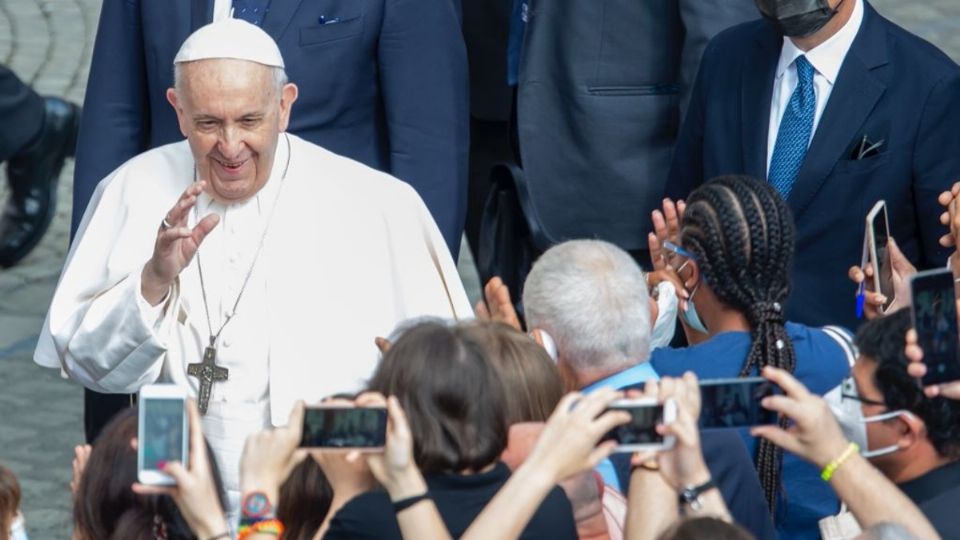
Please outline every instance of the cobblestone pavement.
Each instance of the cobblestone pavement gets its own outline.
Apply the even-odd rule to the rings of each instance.
[[[69,538],[70,500],[68,488],[72,447],[82,441],[82,391],[63,379],[55,371],[36,368],[29,359],[67,249],[71,193],[72,163],[67,163],[59,185],[60,204],[53,225],[43,242],[21,265],[0,273],[0,461],[18,474],[24,489],[24,507],[32,539]],[[43,94],[59,95],[78,102],[83,99],[88,67],[100,6],[100,0],[0,0],[0,59]],[[926,0],[917,3],[900,0],[874,0],[873,4],[886,15],[941,47],[956,60],[960,61],[960,3],[956,0]],[[479,290],[470,259],[461,261],[462,273],[474,298]],[[6,198],[5,179],[0,182],[0,202]]]

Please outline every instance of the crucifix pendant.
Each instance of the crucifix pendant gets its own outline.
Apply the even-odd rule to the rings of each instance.
[[[200,385],[198,399],[198,409],[201,414],[205,414],[208,408],[212,387],[214,382],[222,382],[228,379],[229,370],[224,367],[216,365],[216,350],[213,339],[211,339],[211,345],[205,349],[202,362],[189,364],[187,371],[188,375],[195,377],[199,380]]]

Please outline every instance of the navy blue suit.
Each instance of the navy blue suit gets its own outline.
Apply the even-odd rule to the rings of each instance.
[[[847,279],[847,268],[861,262],[866,214],[877,200],[886,199],[892,234],[907,257],[919,267],[943,266],[948,252],[937,243],[945,228],[939,225],[937,196],[960,177],[960,68],[935,47],[885,19],[867,3],[862,27],[844,61],[787,203],[795,215],[797,232],[792,295],[787,318],[813,326],[837,324],[855,328],[855,286]],[[783,38],[768,21],[760,20],[734,27],[718,35],[706,48],[690,106],[675,149],[667,193],[673,197],[684,197],[704,181],[723,174],[743,174],[766,179],[767,147],[771,98]],[[884,141],[877,154],[861,160],[851,158],[865,135],[872,142]]]
[[[299,97],[293,107],[288,130],[316,144],[389,173],[412,185],[429,208],[453,255],[456,259],[465,217],[469,118],[468,81],[466,51],[460,27],[460,3],[455,0],[272,0],[261,27],[279,44],[290,80],[299,86]],[[212,21],[213,0],[104,0],[88,81],[76,156],[72,232],[76,229],[97,183],[130,158],[149,149],[183,139],[174,112],[164,94],[173,84],[173,59],[185,39],[198,28]],[[86,409],[85,426],[88,441],[92,441],[113,414],[129,404],[129,396],[107,396],[85,391]],[[349,235],[350,230],[331,233]]]
[[[289,131],[310,141],[398,177],[413,186],[429,208],[455,258],[458,251],[465,215],[469,109],[467,59],[460,27],[459,1],[435,0],[272,0],[261,27],[279,43],[290,80],[299,86],[299,97],[292,110]],[[79,138],[75,176],[73,225],[75,230],[97,183],[126,160],[150,148],[183,139],[173,110],[164,94],[173,83],[173,57],[192,31],[212,20],[213,0],[177,0],[158,2],[139,0],[104,0],[96,39]]]

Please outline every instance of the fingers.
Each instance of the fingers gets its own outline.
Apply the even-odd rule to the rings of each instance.
[[[190,437],[190,448],[191,452],[189,457],[191,469],[196,470],[204,467],[206,463],[206,449],[204,436],[202,430],[201,418],[195,400],[189,399],[186,404]]]
[[[858,285],[864,281],[865,277],[864,273],[859,266],[852,266],[848,271],[848,278],[856,284]]]
[[[905,349],[904,351],[905,355],[911,363],[918,363],[923,361],[923,351],[918,342],[918,335],[915,329],[910,328],[906,334],[905,341]]]
[[[891,235],[888,241],[887,250],[893,270],[903,278],[905,278],[917,272],[916,269],[901,251],[897,243]]]
[[[489,311],[484,300],[479,300],[475,307],[475,315],[478,320],[486,322],[491,320],[490,312]]]
[[[666,223],[668,237],[672,242],[678,237],[679,231],[679,215],[676,204],[670,199],[664,199],[663,206],[664,216]]]
[[[761,437],[769,441],[775,445],[788,451],[793,453],[800,454],[799,450],[800,446],[794,435],[777,426],[761,426],[752,428],[750,432],[753,437]]]
[[[389,340],[383,337],[376,337],[374,341],[378,349],[381,353],[383,355],[387,354],[391,346],[391,344]],[[481,302],[478,306],[483,304]],[[480,318],[478,313],[478,319]]]
[[[597,446],[590,454],[587,459],[587,466],[584,470],[591,470],[597,467],[599,463],[610,456],[616,448],[617,444],[616,441],[605,441]]]
[[[554,417],[565,416],[569,414],[573,409],[574,405],[582,398],[582,394],[578,392],[571,392],[564,396],[557,405],[548,422],[554,419]]]
[[[216,227],[220,220],[219,214],[210,214],[205,217],[195,226],[191,232],[191,235],[197,247],[199,247],[208,234]]]
[[[164,495],[172,497],[176,495],[177,491],[177,488],[173,486],[159,486],[147,485],[139,483],[134,483],[131,487],[133,492],[142,495]]]
[[[165,216],[165,220],[171,225],[175,227],[181,227],[186,226],[188,216],[190,211],[196,203],[198,195],[205,189],[206,183],[203,181],[194,183],[185,190],[173,207]]]
[[[654,232],[658,241],[662,246],[663,241],[669,239],[668,230],[664,214],[659,210],[654,210],[651,215]]]
[[[287,428],[290,432],[290,438],[299,443],[302,437],[302,426],[305,413],[305,405],[302,400],[298,400],[291,411],[288,421]]]
[[[652,264],[655,271],[660,271],[664,269],[666,265],[665,261],[663,257],[662,246],[655,233],[650,232],[647,239]]]
[[[796,379],[786,371],[770,366],[763,368],[762,375],[763,377],[777,384],[784,392],[788,396],[792,398],[801,399],[806,397],[810,394],[805,387]]]
[[[602,388],[591,393],[579,401],[574,409],[574,413],[584,415],[591,420],[596,419],[609,404],[622,395],[620,393],[610,388]]]
[[[925,364],[921,363],[917,363],[911,362],[907,367],[908,374],[912,377],[917,378],[923,378],[926,374],[928,370]]]
[[[190,480],[190,475],[180,462],[168,462],[162,469],[165,474],[167,474],[173,478],[178,486],[184,486],[189,484]]]
[[[357,407],[387,408],[387,400],[380,392],[365,392],[361,394],[356,398],[355,403]]]

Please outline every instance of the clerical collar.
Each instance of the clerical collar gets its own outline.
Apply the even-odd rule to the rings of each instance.
[[[279,191],[280,181],[284,173],[284,166],[288,159],[288,145],[282,143],[282,137],[278,137],[277,146],[270,176],[265,185],[252,197],[246,201],[227,204],[220,203],[205,191],[197,197],[197,208],[201,216],[214,211],[222,215],[227,210],[251,204],[255,205],[258,214],[263,217],[269,210]]]

